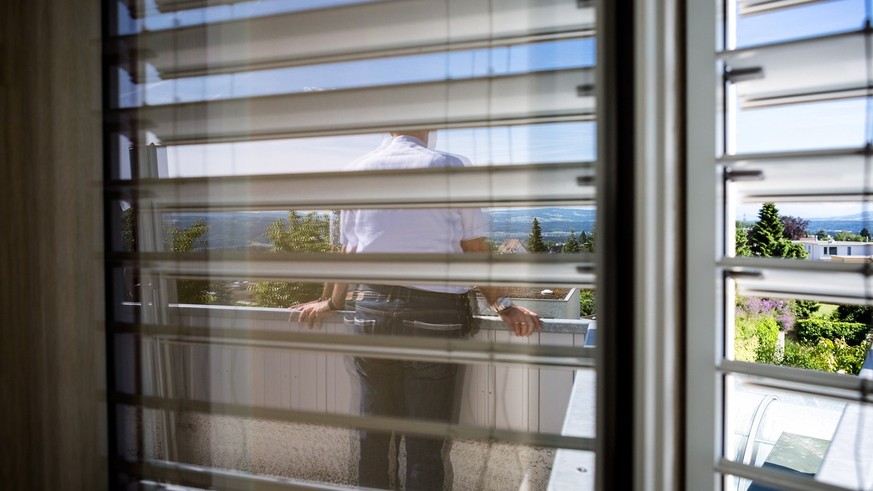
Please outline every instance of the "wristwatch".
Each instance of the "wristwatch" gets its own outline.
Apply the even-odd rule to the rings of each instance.
[[[493,312],[498,313],[502,312],[507,309],[514,305],[510,298],[506,297],[498,297],[494,303],[488,306]]]

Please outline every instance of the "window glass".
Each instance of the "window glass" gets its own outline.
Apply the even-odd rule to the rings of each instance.
[[[792,8],[779,8],[743,14],[744,10],[740,10],[741,14],[737,16],[736,35],[737,47],[746,47],[858,30],[863,27],[865,16],[865,0],[836,0],[834,1],[824,1],[802,2],[799,6]]]
[[[869,456],[858,448],[869,443],[863,423],[867,409],[853,401],[865,395],[853,391],[872,361],[870,287],[865,271],[873,255],[867,248],[871,228],[870,177],[871,104],[863,87],[870,85],[869,40],[869,5],[862,1],[804,2],[760,2],[743,0],[729,3],[727,18],[719,20],[728,40],[736,40],[736,49],[717,54],[725,104],[715,101],[714,108],[723,137],[716,162],[724,178],[724,195],[715,208],[724,213],[725,257],[718,266],[726,279],[719,300],[724,316],[723,350],[716,361],[723,382],[721,456],[731,462],[805,478],[812,489],[820,482],[850,488],[868,486],[870,473],[861,469]],[[722,465],[724,490],[771,489],[749,468]],[[787,481],[779,487],[793,488]]]
[[[440,479],[452,480],[456,489],[546,487],[593,488],[597,311],[595,288],[597,165],[594,71],[596,67],[593,6],[573,1],[456,1],[416,2],[336,0],[296,2],[204,2],[151,0],[107,5],[112,22],[105,61],[106,210],[110,388],[112,486],[171,485],[222,488],[226,478],[244,484],[282,477],[300,488],[332,485],[406,489],[441,488]]]

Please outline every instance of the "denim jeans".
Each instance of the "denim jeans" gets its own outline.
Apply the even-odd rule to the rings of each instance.
[[[457,417],[456,381],[459,370],[456,364],[421,361],[407,361],[356,357],[353,363],[361,384],[361,414],[441,422],[455,422]],[[400,287],[380,286],[365,286],[355,305],[355,330],[363,335],[398,335],[445,338],[460,337],[468,320],[468,308],[465,295],[442,294]],[[425,438],[406,435],[405,439],[406,449],[406,490],[442,490],[447,476],[451,487],[451,465],[448,457],[449,443],[445,438]],[[359,485],[384,489],[389,487],[389,451],[392,435],[388,432],[370,432],[361,430],[360,436]]]

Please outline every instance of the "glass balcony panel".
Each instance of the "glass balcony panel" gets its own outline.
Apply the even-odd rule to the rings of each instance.
[[[868,464],[870,456],[869,441],[873,435],[863,420],[870,415],[870,406],[852,402],[787,390],[782,390],[761,386],[742,376],[727,376],[725,380],[726,388],[725,446],[724,458],[735,462],[785,473],[851,489],[859,487],[858,483],[869,482],[872,477]],[[751,479],[729,478],[727,490],[763,489]]]

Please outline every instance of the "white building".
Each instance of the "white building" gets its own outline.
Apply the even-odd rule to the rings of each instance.
[[[807,259],[816,261],[821,260],[830,261],[836,256],[842,257],[855,256],[873,256],[873,243],[869,242],[842,241],[826,240],[818,240],[814,238],[805,238],[795,242],[802,244],[808,254]]]

